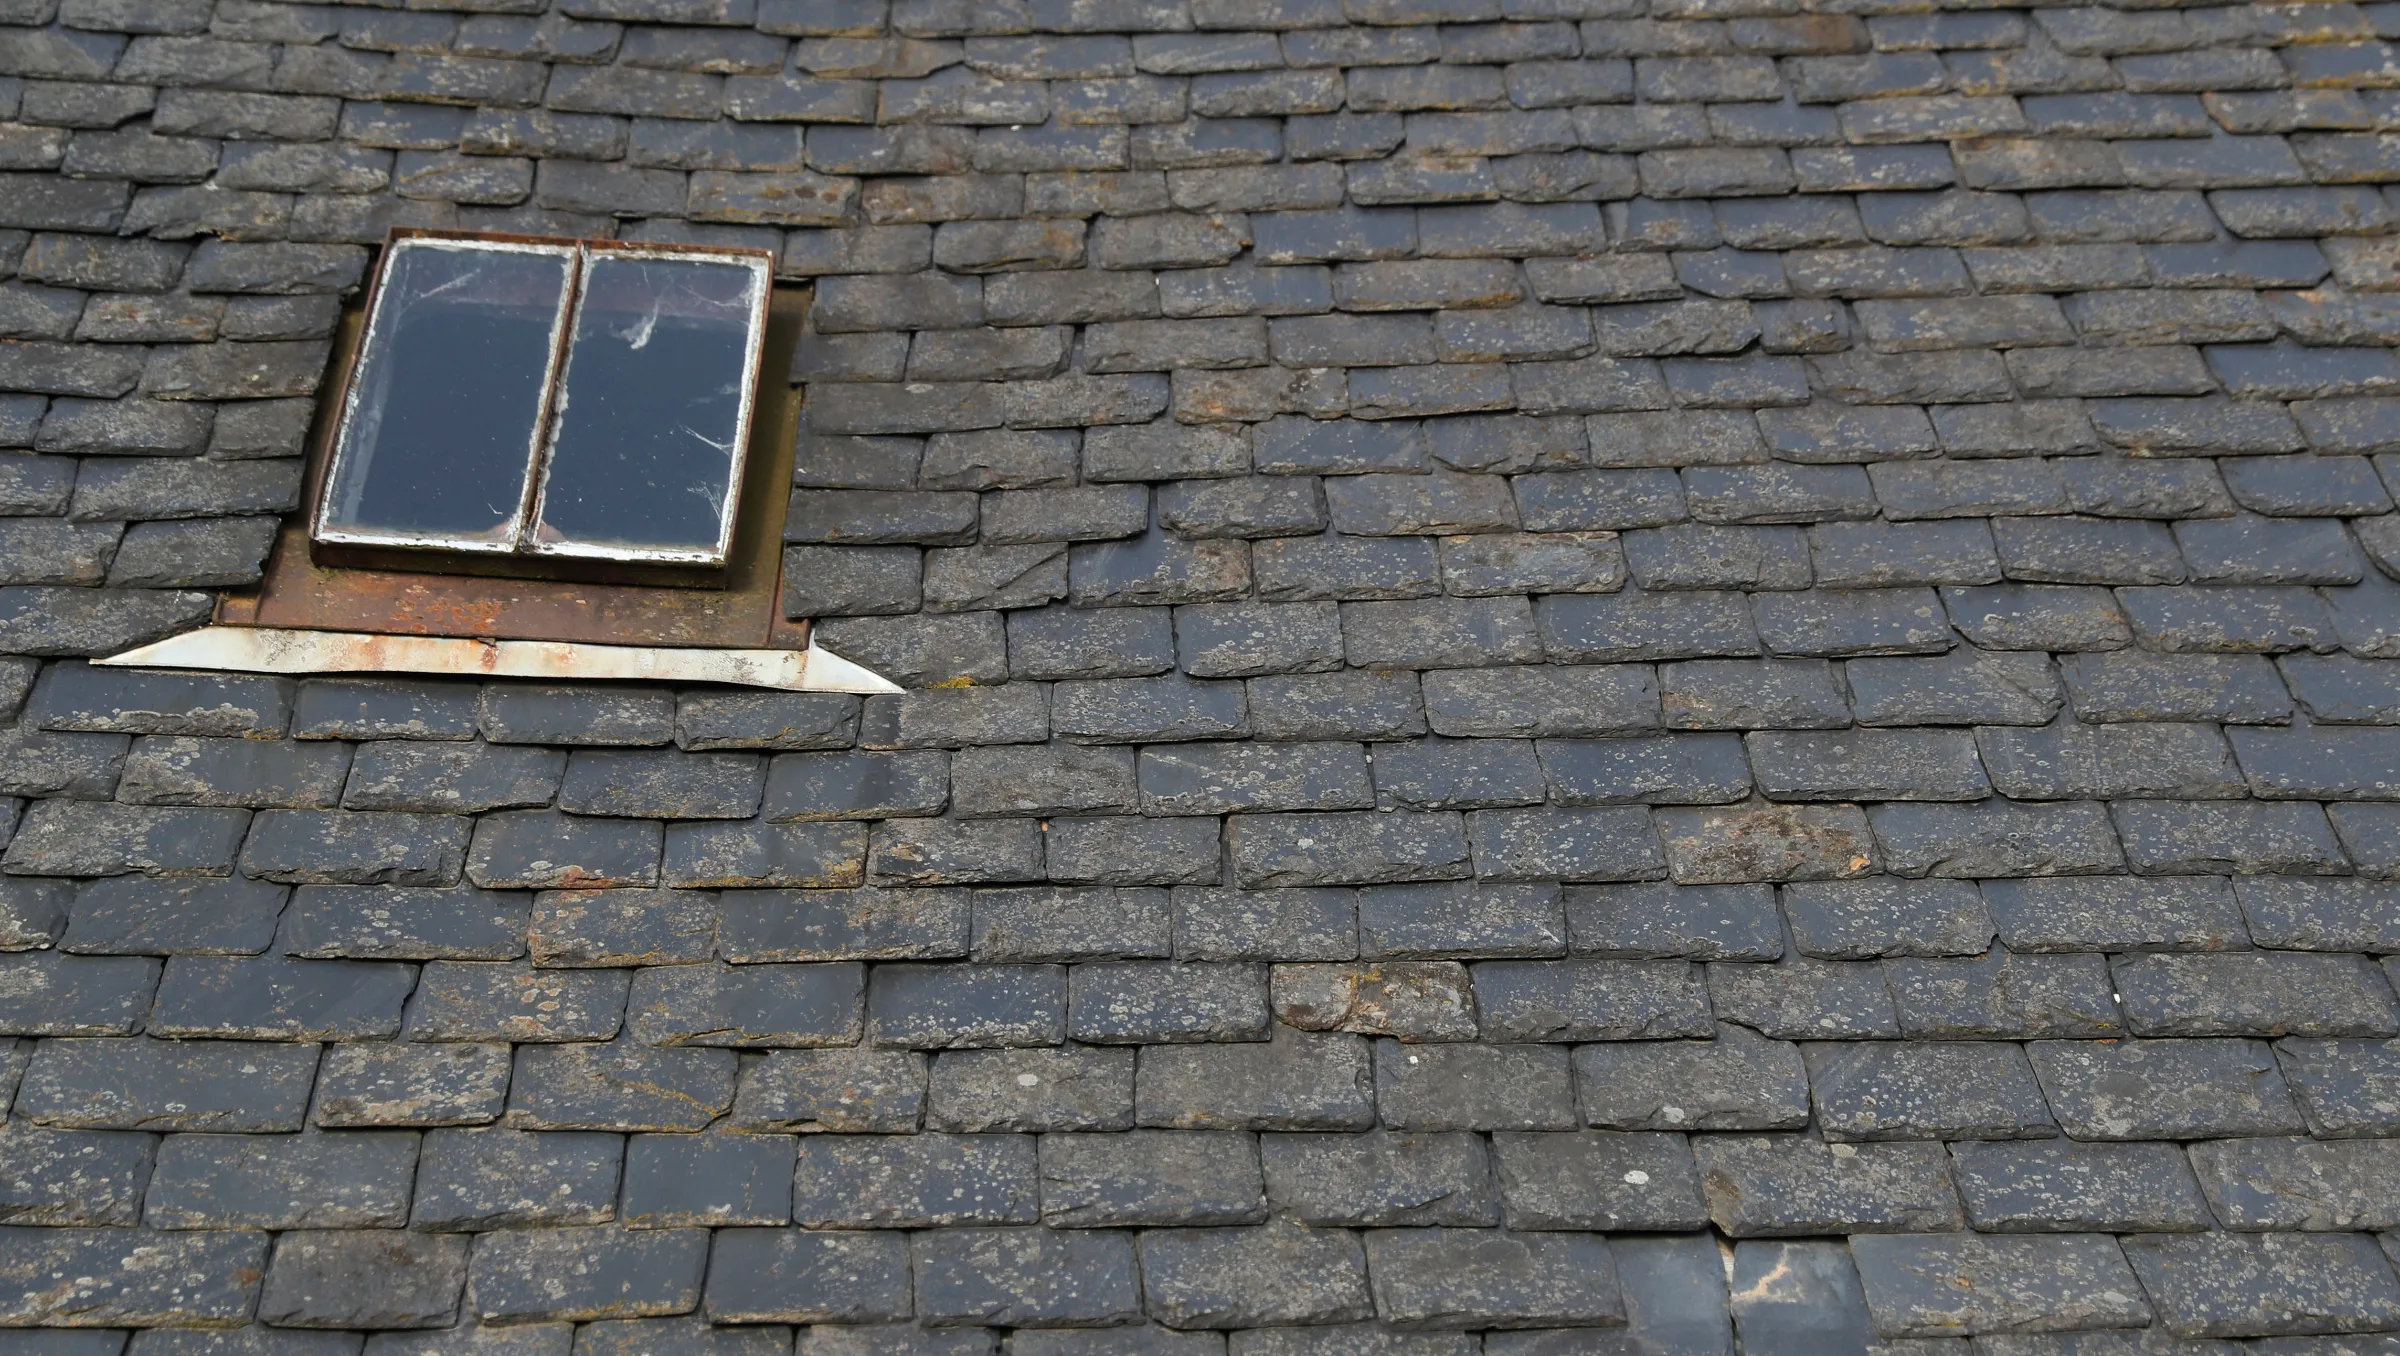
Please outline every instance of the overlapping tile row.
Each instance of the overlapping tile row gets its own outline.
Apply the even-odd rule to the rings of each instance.
[[[2400,1341],[2400,322],[2400,5],[1957,8],[1714,0],[466,0],[443,10],[223,0],[0,0],[0,1107],[0,1352],[959,1356],[1760,1356],[1883,1349],[1890,1356],[2334,1356]],[[815,294],[792,380],[809,388],[786,546],[787,599],[825,644],[901,681],[899,697],[116,672],[82,661],[203,620],[215,589],[249,584],[284,512],[340,311],[391,225],[750,244]]]

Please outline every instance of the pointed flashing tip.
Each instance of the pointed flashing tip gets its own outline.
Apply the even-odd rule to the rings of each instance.
[[[894,694],[904,692],[903,688],[869,669],[819,646],[812,631],[809,643],[804,653],[804,690],[842,692],[862,694]]]
[[[714,683],[785,690],[873,694],[901,692],[902,688],[863,666],[811,644],[805,650],[650,647],[565,642],[402,636],[241,626],[209,626],[92,661],[103,666],[130,666],[293,674],[382,672],[458,676]]]

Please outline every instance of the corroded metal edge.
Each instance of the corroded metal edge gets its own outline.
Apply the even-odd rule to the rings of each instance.
[[[209,626],[93,661],[98,665],[203,669],[292,674],[375,672],[578,680],[632,680],[725,684],[793,690],[871,694],[901,692],[901,687],[860,665],[818,647],[812,638],[803,649],[696,648],[633,646],[578,642],[408,636],[247,626]]]

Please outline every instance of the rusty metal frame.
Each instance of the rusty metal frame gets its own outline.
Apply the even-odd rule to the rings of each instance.
[[[774,254],[765,250],[655,242],[628,242],[398,227],[388,233],[368,293],[363,331],[343,348],[333,428],[322,466],[312,474],[307,516],[312,540],[324,546],[406,553],[462,553],[484,558],[608,562],[717,570],[727,563],[739,516],[772,295]],[[505,540],[339,529],[329,525],[335,475],[347,454],[361,396],[357,375],[385,317],[386,285],[392,261],[410,247],[565,256],[568,273],[551,329],[550,350],[516,512]],[[585,273],[593,257],[683,259],[735,265],[748,271],[751,311],[734,439],[743,452],[729,476],[728,501],[718,514],[718,538],[709,552],[542,542],[536,537],[559,431],[574,332],[583,312]]]
[[[784,618],[780,558],[802,394],[786,377],[810,296],[806,288],[772,288],[760,370],[774,375],[759,382],[731,548],[724,568],[717,572],[549,557],[429,556],[422,552],[376,551],[311,543],[307,513],[288,517],[257,587],[221,593],[215,618],[219,625],[496,640],[540,640],[641,646],[799,649],[808,643],[808,623]],[[335,370],[345,376],[321,393],[303,504],[314,505],[322,491],[332,438],[363,329],[364,310],[349,314],[336,341]]]

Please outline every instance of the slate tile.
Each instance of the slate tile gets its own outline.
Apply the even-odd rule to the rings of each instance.
[[[905,1228],[1031,1223],[1036,1219],[1038,1184],[1034,1143],[1021,1135],[928,1135],[902,1136],[816,1136],[800,1141],[800,1170],[794,1186],[794,1220],[812,1227]]]
[[[690,963],[705,959],[718,941],[719,915],[716,898],[703,891],[637,890],[547,891],[534,895],[524,932],[528,951],[537,966],[583,968]]]
[[[1376,1230],[1365,1237],[1379,1312],[1395,1326],[1432,1328],[1570,1326],[1603,1324],[1623,1314],[1613,1261],[1604,1240],[1589,1234],[1514,1234],[1502,1231],[1421,1230]]]
[[[1044,845],[1037,821],[1026,819],[992,820],[904,819],[884,821],[872,830],[866,874],[875,884],[932,886],[966,884],[992,884],[1039,879]]]
[[[369,960],[508,960],[524,954],[529,898],[524,894],[392,886],[302,886],[297,890],[284,937],[284,952],[291,956]]]
[[[2105,878],[2082,880],[2040,879],[1983,882],[1982,890],[2002,940],[2013,950],[2030,952],[2113,951],[2215,951],[2244,946],[2249,937],[2228,882],[2213,877]]]
[[[1251,1224],[1265,1220],[1257,1137],[1245,1132],[1157,1130],[1144,1129],[1115,1134],[1052,1134],[1043,1137],[1040,1152],[1042,1220],[1054,1228],[1150,1225],[1193,1226]]]
[[[169,1037],[223,1037],[254,1040],[348,1040],[388,1038],[399,1033],[403,1005],[416,981],[414,966],[384,962],[299,960],[277,957],[226,957],[177,956],[167,965],[148,1024],[151,1034]]]
[[[1978,729],[1976,741],[1996,790],[2017,800],[2128,796],[2197,798],[2237,796],[2244,788],[2231,750],[2219,730],[2205,723],[2147,722],[2092,724],[2062,716],[2042,728]]]
[[[953,1230],[917,1235],[911,1250],[922,1316],[930,1320],[1078,1324],[1127,1320],[1140,1312],[1132,1236],[1108,1231],[1059,1231],[1021,1228],[1002,1230]]]
[[[1589,1229],[1607,1231],[1694,1229],[1705,1225],[1697,1174],[1682,1134],[1588,1131],[1564,1134],[1497,1133],[1492,1143],[1508,1227],[1524,1231]]]
[[[254,1231],[139,1232],[123,1229],[43,1229],[10,1227],[0,1234],[0,1287],[16,1297],[1,1311],[15,1327],[47,1323],[73,1326],[231,1324],[245,1320],[253,1310],[266,1266],[267,1236]],[[62,1293],[48,1278],[61,1274],[92,1278]]]
[[[1682,961],[1581,960],[1560,961],[1486,961],[1473,966],[1476,1001],[1485,1038],[1496,1041],[1603,1041],[1708,1037],[1714,1031],[1700,970]]]
[[[555,749],[479,742],[439,742],[395,739],[366,744],[354,759],[341,801],[348,809],[461,813],[474,813],[492,809],[547,805],[556,793],[567,757]]]
[[[1088,962],[1070,968],[1068,990],[1068,1031],[1074,1039],[1097,1044],[1157,1044],[1266,1039],[1269,1021],[1265,972],[1256,965],[1223,965],[1167,961]]]
[[[730,891],[721,897],[721,917],[716,923],[718,950],[733,962],[950,959],[965,956],[970,942],[970,896],[960,889],[890,890],[869,889],[827,891]]]
[[[1542,774],[1531,741],[1507,739],[1451,739],[1435,736],[1419,741],[1373,745],[1368,756],[1375,767],[1376,793],[1381,800],[1399,809],[1452,810],[1539,804],[1545,794]]]
[[[864,966],[840,962],[816,965],[725,965],[709,963],[645,968],[636,972],[627,1001],[627,1031],[634,1041],[653,1046],[724,1046],[738,1049],[853,1045],[862,1034],[865,979]]]
[[[1566,1129],[1575,1124],[1566,1050],[1552,1045],[1407,1044],[1384,1038],[1375,1044],[1376,1098],[1381,1121],[1389,1129],[1414,1131],[1534,1129]]]
[[[673,730],[674,702],[671,694],[664,691],[555,687],[511,683],[485,686],[479,697],[478,722],[485,737],[497,743],[596,745],[647,745],[668,743]]]
[[[1348,960],[1358,954],[1356,891],[1343,888],[1283,888],[1279,890],[1229,890],[1207,886],[1177,886],[1171,894],[1176,908],[1176,955],[1184,960]]]
[[[505,1124],[514,1128],[550,1130],[692,1131],[706,1126],[732,1104],[738,1058],[731,1050],[677,1048],[653,1049],[631,1044],[590,1042],[521,1046],[517,1051]]]
[[[1576,886],[1564,892],[1571,949],[1575,954],[1635,959],[1686,956],[1696,960],[1771,960],[1781,956],[1784,946],[1772,888],[1752,885],[1686,886],[1661,883]]]
[[[1952,1148],[1952,1171],[1972,1225],[1979,1231],[2005,1233],[2175,1232],[2206,1230],[2214,1222],[2189,1165],[2174,1146],[2154,1143],[2113,1144],[2050,1140],[1959,1143]]]
[[[107,799],[119,784],[131,742],[131,736],[43,732],[20,724],[0,737],[0,747],[7,750],[6,771],[0,771],[0,787],[12,794],[33,796],[57,794],[89,799]]]
[[[2125,1251],[2144,1287],[2155,1299],[2161,1323],[2178,1336],[2237,1336],[2370,1330],[2389,1325],[2400,1308],[2400,1282],[2394,1282],[2388,1265],[2360,1234],[2282,1234],[2250,1235],[2217,1233],[2191,1236],[2158,1236],[2135,1239]]]
[[[1823,959],[1851,960],[1882,956],[1977,955],[1988,949],[1994,928],[1973,885],[1965,882],[1905,882],[1887,878],[1847,882],[1796,883],[1784,886],[1781,894],[1799,953]]]
[[[323,1131],[290,1136],[172,1135],[161,1141],[146,1200],[145,1223],[156,1229],[256,1228],[271,1229],[397,1228],[408,1218],[410,1187],[417,1165],[418,1135],[403,1131]]]
[[[0,1128],[0,1218],[10,1225],[81,1226],[133,1226],[140,1222],[142,1199],[155,1158],[157,1139],[150,1135],[110,1131],[50,1130],[19,1120]]]
[[[17,952],[0,956],[0,1032],[12,1036],[127,1036],[141,1028],[158,985],[160,962],[144,957],[86,957],[47,952]]]
[[[67,881],[35,879],[0,882],[0,946],[8,950],[36,949],[56,945],[69,923],[69,907],[75,891]],[[8,814],[13,821],[17,806],[13,799]]]
[[[1250,1327],[1352,1321],[1372,1315],[1365,1255],[1356,1235],[1339,1230],[1316,1230],[1285,1223],[1271,1223],[1250,1228],[1146,1231],[1139,1239],[1147,1311],[1158,1321],[1176,1328]]]
[[[1267,1042],[1164,1047],[1143,1053],[1135,1079],[1135,1116],[1137,1125],[1184,1129],[1361,1130],[1374,1124],[1374,1081],[1367,1042],[1353,1034],[1300,1032],[1277,1026]]]
[[[2107,1141],[2289,1133],[2299,1130],[2300,1118],[2266,1044],[2244,1040],[2167,1040],[2130,1042],[2035,1041],[2026,1047],[2047,1099],[2062,1128],[2074,1139]]]
[[[938,814],[949,798],[947,755],[933,751],[880,753],[840,751],[781,755],[771,760],[762,811],[767,820],[867,819]]]
[[[319,1059],[315,1046],[206,1041],[172,1042],[136,1038],[50,1039],[37,1048],[16,1095],[15,1112],[39,1125],[67,1128],[221,1131],[235,1134],[299,1131]]]
[[[713,1238],[704,1303],[705,1316],[716,1322],[880,1323],[908,1319],[913,1313],[906,1240],[897,1234],[790,1229],[735,1228],[718,1231]]]
[[[2119,959],[2111,965],[2129,1026],[2139,1035],[2186,1036],[2374,1036],[2400,1032],[2400,1021],[2381,975],[2361,957],[2269,952],[2233,952],[2213,955],[2152,955]]]
[[[1975,1139],[2047,1138],[2057,1131],[2020,1047],[2006,1042],[1956,1041],[1924,1044],[1828,1043],[1804,1045],[1820,1131],[1828,1140]]]
[[[294,739],[435,739],[458,740],[472,738],[476,729],[477,687],[469,683],[434,680],[344,677],[315,677],[300,682],[288,726]]]
[[[1143,809],[1152,814],[1203,814],[1237,811],[1337,810],[1366,808],[1373,803],[1367,763],[1357,745],[1338,743],[1215,744],[1201,743],[1144,749],[1138,765]]]
[[[2107,650],[2120,648],[2132,642],[2131,629],[2111,596],[2101,589],[2058,585],[2008,583],[1989,586],[1942,588],[1942,598],[1952,623],[1975,645],[1998,650],[2062,649],[2069,650]]]
[[[117,784],[118,797],[129,804],[220,805],[260,809],[281,807],[330,808],[336,803],[349,763],[347,746],[334,744],[149,735],[138,742],[124,764],[125,774]]]
[[[249,828],[250,812],[237,809],[122,806],[105,802],[49,800],[36,802],[17,824],[1,864],[11,873],[86,877],[115,876],[138,872],[169,877],[224,877],[232,873],[238,843]]]
[[[2016,803],[1996,797],[1966,804],[1888,804],[1875,806],[1869,814],[1886,869],[1899,876],[1986,877],[2101,874],[2116,871],[2127,859],[2106,810],[2097,802]]]
[[[2385,1108],[2393,1078],[2400,1077],[2400,1049],[2387,1041],[2359,1039],[2295,1039],[2279,1042],[2275,1048],[2286,1081],[2307,1120],[2310,1132],[2324,1139],[2379,1135],[2393,1117]]]
[[[384,884],[438,886],[456,884],[467,854],[468,821],[454,816],[361,811],[268,810],[260,814],[243,848],[242,867],[250,877],[295,884]]]
[[[1272,1000],[1275,1021],[1307,1031],[1346,1031],[1364,1035],[1386,1035],[1410,1041],[1457,1041],[1474,1039],[1478,1033],[1476,1004],[1469,971],[1462,963],[1395,961],[1365,964],[1290,964],[1273,967]]]
[[[273,738],[282,734],[288,724],[296,685],[285,679],[251,675],[168,672],[98,668],[78,662],[52,664],[43,673],[25,707],[25,716],[36,728],[152,734]]]
[[[2105,1236],[2069,1235],[2046,1238],[2004,1238],[1962,1233],[1866,1237],[1853,1242],[1853,1253],[1879,1333],[1894,1336],[1956,1336],[1989,1331],[2050,1327],[2139,1326],[2152,1312],[2115,1241]]]
[[[468,1240],[458,1236],[382,1230],[298,1230],[279,1236],[259,1303],[259,1318],[285,1328],[441,1328],[455,1321],[467,1272]]]
[[[1358,955],[1370,958],[1438,959],[1447,957],[1556,956],[1565,950],[1565,929],[1558,886],[1543,884],[1427,884],[1371,886],[1358,893]]]
[[[478,1239],[470,1266],[470,1284],[479,1316],[485,1321],[591,1320],[691,1312],[698,1304],[709,1239],[704,1230],[630,1231],[598,1226],[497,1232]]]
[[[2021,954],[1995,946],[1981,956],[1889,960],[1882,967],[1902,1035],[1917,1039],[2105,1037],[2121,1034],[2124,1026],[2105,956],[2089,954],[2061,955]]]
[[[2213,1209],[2228,1228],[2245,1231],[2295,1229],[2316,1230],[2389,1228],[2393,1156],[2386,1141],[2346,1140],[2320,1144],[2309,1139],[2260,1139],[2214,1140],[2191,1148],[2192,1165]]]
[[[523,962],[492,963],[434,962],[424,967],[407,1016],[410,1040],[551,1042],[607,1040],[615,1035],[622,1024],[631,972],[617,969],[537,970]]]
[[[1456,813],[1319,813],[1243,816],[1228,826],[1227,835],[1236,883],[1246,888],[1377,883],[1396,880],[1464,878],[1471,870],[1464,826]]]
[[[927,1098],[926,1058],[917,1052],[835,1048],[774,1051],[743,1068],[728,1122],[733,1129],[749,1132],[905,1133],[916,1129]]]
[[[1867,873],[1877,864],[1876,836],[1856,806],[1748,805],[1720,809],[1665,809],[1656,814],[1671,876],[1677,883],[1694,885],[1789,880],[1840,879]]]
[[[580,889],[654,885],[658,880],[663,831],[659,821],[573,817],[542,810],[522,810],[483,816],[476,821],[473,840],[466,851],[466,874],[475,884],[492,889]]]
[[[1742,799],[1752,788],[1751,772],[1740,741],[1729,733],[1600,740],[1542,740],[1537,747],[1553,798],[1568,805],[1639,803],[1722,803]]]
[[[1763,660],[1704,660],[1662,665],[1660,671],[1661,696],[1668,726],[1680,729],[1824,728],[1849,724],[1850,712],[1835,669],[1822,659],[1767,659]]]
[[[1169,899],[1162,891],[1101,886],[982,890],[974,892],[970,948],[976,961],[993,963],[1084,960],[1108,957],[1153,957],[1166,955],[1170,947]]]
[[[2233,873],[2342,874],[2349,863],[2318,806],[2312,803],[2267,802],[2124,802],[2114,815],[2125,844],[2127,863],[2142,874]]]
[[[1730,1311],[1741,1340],[1747,1344],[1825,1344],[1828,1349],[1859,1349],[1879,1342],[1854,1262],[1845,1244],[1821,1241],[1786,1243],[1746,1241],[1736,1244],[1732,1272],[1728,1279],[1732,1294]]]
[[[1378,1130],[1360,1134],[1270,1134],[1261,1137],[1259,1149],[1267,1193],[1276,1206],[1304,1224],[1365,1226],[1490,1225],[1498,1221],[1499,1199],[1481,1138],[1465,1132],[1397,1133]]]
[[[1720,1231],[1737,1238],[1800,1236],[1823,1233],[1929,1232],[1957,1228],[1964,1222],[1940,1145],[1931,1143],[1833,1145],[1792,1135],[1770,1136],[1705,1136],[1693,1145],[1703,1196]]]
[[[1798,1048],[1761,1037],[1746,1028],[1721,1024],[1714,1040],[1624,1044],[1602,1043],[1579,1047],[1573,1056],[1578,1094],[1584,1122],[1596,1127],[1635,1130],[1753,1130],[1798,1127],[1808,1119],[1806,1077]]]
[[[927,1127],[958,1133],[1128,1130],[1133,1125],[1135,1050],[1070,1045],[1066,1047],[946,1051],[934,1059],[925,1095]]]
[[[335,1045],[323,1059],[312,1120],[327,1128],[400,1127],[413,1128],[489,1124],[501,1115],[510,1073],[510,1055],[505,1045],[469,1043],[425,1044],[351,1042]]]
[[[1961,647],[1940,658],[1859,658],[1844,665],[1860,725],[2043,725],[2063,706],[2064,693],[2045,656]]]
[[[964,1048],[1056,1044],[1064,1038],[1066,1014],[1066,976],[1060,967],[1048,965],[998,966],[901,965],[878,966],[872,977],[868,1000],[868,1042],[884,1048]]]
[[[795,1142],[787,1136],[734,1134],[665,1135],[640,1133],[627,1139],[619,1220],[629,1229],[728,1226],[779,1226],[789,1220]]]

